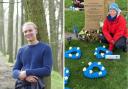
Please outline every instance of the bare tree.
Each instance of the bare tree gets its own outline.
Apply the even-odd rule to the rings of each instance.
[[[64,64],[63,66],[64,62],[63,55],[63,49],[64,51],[63,46],[64,42],[63,44],[64,40],[63,42],[64,38],[64,34],[62,33],[64,33],[63,24],[63,1],[61,0],[60,1],[58,5],[59,5],[59,15],[58,16],[59,20],[58,23],[59,21],[58,26],[59,24],[58,28],[60,25],[60,30],[61,28],[60,32],[58,29],[58,37],[60,33],[60,39],[61,39],[63,40],[59,40],[58,47],[59,45],[58,56],[58,60],[60,60],[59,63],[60,63],[59,68],[59,70],[62,76],[63,76],[63,68]],[[62,61],[62,59],[63,59],[63,60]]]
[[[21,5],[21,28],[22,30],[22,27],[24,20],[23,7],[24,0],[22,0]],[[20,33],[21,37],[21,45],[24,45],[25,41],[24,36],[22,33],[22,31],[21,29],[20,31],[21,35]]]
[[[17,1],[17,8],[16,21],[16,28],[15,26],[16,30],[15,32],[16,36],[15,35],[16,39],[15,48],[15,54],[14,52],[15,57],[16,57],[18,46],[18,23],[19,19],[18,21],[18,13],[19,15],[18,11],[19,13],[18,8],[18,0]]]
[[[13,17],[14,9],[14,5],[13,1],[15,0],[9,0],[9,13],[8,20],[9,18],[8,25],[8,42],[7,51],[9,55],[9,62],[13,62]]]
[[[4,55],[5,53],[5,37],[4,33],[5,35],[4,30],[4,16],[3,3],[1,3],[0,8],[0,41],[1,39],[0,45],[0,49],[3,53]],[[3,0],[0,0],[0,2],[3,2]]]
[[[58,71],[58,67],[57,54],[57,49],[58,51],[57,46],[57,40],[58,42],[57,33],[56,23],[55,16],[55,1],[53,0],[49,0],[49,14],[50,28],[50,43],[52,47],[53,59],[54,59],[53,70]]]

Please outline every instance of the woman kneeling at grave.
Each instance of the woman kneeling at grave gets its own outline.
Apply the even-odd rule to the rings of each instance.
[[[109,50],[112,51],[113,51],[114,47],[117,48],[119,48],[126,52],[126,37],[128,37],[127,33],[126,22],[125,18],[121,15],[121,11],[116,3],[111,3],[109,6],[109,10],[108,15],[105,20],[103,26],[102,30],[103,34],[102,36],[102,33],[99,37],[101,41],[101,42],[106,43],[110,44],[109,45]]]

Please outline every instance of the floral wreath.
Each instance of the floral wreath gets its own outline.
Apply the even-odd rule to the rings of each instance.
[[[95,50],[94,54],[98,60],[99,59],[105,58],[105,55],[112,55],[112,51],[109,51],[108,48],[107,50],[105,46],[101,47],[99,47],[95,48]]]
[[[80,59],[81,55],[81,52],[80,47],[69,47],[69,50],[65,52],[65,58],[78,59]]]
[[[97,78],[106,76],[107,72],[105,68],[101,63],[102,62],[92,62],[94,63],[90,62],[87,64],[90,66],[86,68],[85,66],[83,69],[83,73],[85,77],[92,78]],[[94,66],[95,67],[96,67],[101,71],[93,71]]]

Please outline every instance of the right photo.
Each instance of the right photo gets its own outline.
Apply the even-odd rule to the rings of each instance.
[[[64,88],[67,89],[127,89],[128,87],[128,0],[64,0],[65,25],[64,30],[65,28],[65,44],[64,55],[65,59],[64,74]]]

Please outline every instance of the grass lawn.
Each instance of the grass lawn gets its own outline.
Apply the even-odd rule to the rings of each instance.
[[[63,89],[63,80],[62,76],[58,73],[54,71],[52,71],[51,80],[51,89]]]
[[[73,89],[128,89],[128,53],[121,52],[123,51],[121,50],[117,50],[113,53],[121,55],[121,59],[119,60],[108,60],[102,59],[100,60],[96,59],[93,53],[96,47],[104,45],[105,44],[101,44],[98,42],[93,42],[91,43],[82,41],[74,40],[73,40],[70,45],[65,42],[65,50],[69,50],[67,49],[71,46],[78,46],[80,47],[82,51],[82,55],[81,59],[77,60],[75,60],[65,59],[65,67],[68,67],[70,70],[71,75],[70,75],[69,79],[69,83],[65,86]],[[84,27],[85,22],[84,11],[65,11],[65,32],[73,32],[73,27],[75,24],[80,32],[83,27]],[[89,62],[93,62],[95,61],[99,61],[103,64],[107,71],[107,75],[106,76],[102,78],[92,79],[87,78],[83,76],[83,67],[87,67],[88,63]],[[116,1],[119,5],[122,11],[125,10],[126,10],[126,0],[116,0]],[[66,8],[70,6],[72,0],[65,0],[65,6]],[[124,15],[127,13],[123,13]],[[127,18],[128,20],[128,17]]]
[[[96,47],[104,45],[105,44],[99,44],[99,42],[95,42],[91,43],[82,41],[73,40],[70,45],[65,42],[65,48],[67,51],[69,47],[72,46],[79,46],[82,52],[82,56],[81,59],[77,60],[65,59],[65,67],[68,67],[70,70],[71,76],[69,78],[69,83],[65,86],[74,89],[128,89],[128,57],[128,53],[121,52],[123,51],[121,50],[117,50],[113,53],[115,54],[119,54],[121,55],[121,59],[119,60],[107,60],[103,59],[99,60],[94,57],[93,52]],[[82,73],[83,67],[87,67],[88,62],[93,62],[95,61],[99,61],[103,64],[107,71],[107,75],[104,78],[90,79],[83,76],[83,71]]]
[[[84,26],[84,19],[85,21],[84,15],[84,11],[65,11],[65,31],[68,32],[73,32],[73,26],[77,26],[79,31],[81,31],[81,30]]]
[[[72,6],[72,0],[64,0],[65,4],[65,8],[70,8],[68,7]]]

